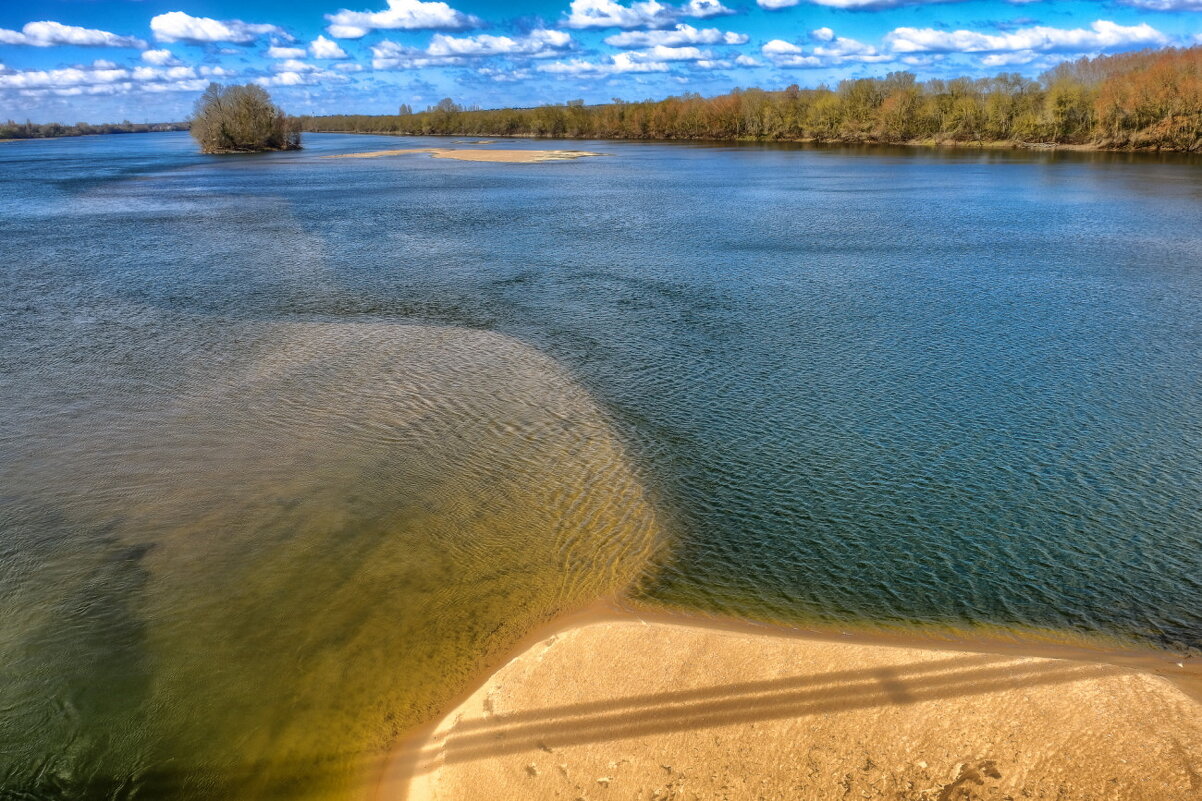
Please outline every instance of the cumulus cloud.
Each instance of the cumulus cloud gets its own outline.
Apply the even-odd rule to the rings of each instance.
[[[537,58],[556,55],[572,46],[573,42],[570,34],[563,31],[547,29],[535,29],[525,36],[517,37],[482,35],[463,37],[454,37],[444,34],[435,34],[424,54],[433,57],[472,57],[498,55],[523,55]]]
[[[102,47],[113,47],[145,49],[148,45],[144,40],[130,36],[122,36],[101,30],[65,25],[52,21],[38,21],[25,24],[21,31],[0,29],[0,44],[45,47],[68,45]]]
[[[455,56],[447,56],[431,57],[423,50],[404,46],[390,40],[384,40],[375,45],[371,46],[372,56],[372,69],[381,70],[406,69],[416,69],[433,66],[442,66],[455,65],[464,63],[464,58]]]
[[[581,59],[575,59],[544,64],[538,67],[539,71],[551,74],[580,76],[587,77],[631,73],[668,72],[668,64],[661,62],[640,60],[630,53],[624,52],[612,55],[607,60],[599,62],[591,62]]]
[[[614,0],[572,0],[568,15],[563,24],[571,28],[662,28],[671,25],[680,17],[704,18],[734,13],[717,0],[692,0],[681,6],[674,6],[661,3],[656,0],[637,0],[628,6]]]
[[[174,66],[180,63],[173,53],[167,49],[152,49],[141,52],[141,59],[150,64],[157,66]]]
[[[76,67],[46,70],[0,70],[0,91],[11,92],[27,97],[48,96],[115,95],[135,92],[201,92],[212,77],[226,77],[235,74],[220,67],[154,66],[117,67],[110,62],[96,61],[89,67]]]
[[[642,51],[634,51],[629,53],[632,60],[643,62],[673,62],[696,61],[712,58],[713,54],[707,50],[702,50],[694,46],[672,47],[658,45]]]
[[[320,35],[316,39],[311,42],[309,46],[309,51],[314,58],[323,59],[344,59],[348,57],[347,53],[335,42]]]
[[[297,59],[307,57],[307,51],[303,48],[271,45],[266,52],[267,58],[278,59]]]
[[[277,25],[245,23],[239,20],[227,20],[223,21],[202,17],[194,17],[184,12],[176,11],[153,16],[150,26],[158,42],[181,42],[197,44],[220,42],[239,44],[248,44],[269,33],[291,41],[291,37]]]
[[[1022,50],[1012,52],[991,54],[981,58],[981,64],[986,67],[995,68],[1027,65],[1045,56],[1030,50]]]
[[[689,0],[681,8],[680,13],[684,16],[702,19],[716,16],[733,15],[735,11],[726,7],[718,0]]]
[[[1107,20],[1096,20],[1090,28],[1063,29],[1044,26],[1033,26],[999,34],[989,34],[967,30],[945,31],[928,28],[923,29],[904,27],[893,30],[883,38],[896,53],[995,53],[1024,51],[1041,52],[1090,52],[1130,46],[1167,44],[1168,38],[1146,23],[1126,27]]]
[[[318,71],[320,68],[315,65],[304,62],[297,59],[285,59],[271,65],[272,70],[276,72],[290,72],[301,73]]]
[[[853,10],[875,10],[896,8],[905,6],[928,5],[951,2],[958,2],[962,0],[807,0],[807,2],[828,7]],[[775,10],[798,5],[801,0],[757,0],[757,4],[766,9]],[[1022,3],[1029,2],[1036,2],[1040,0],[1008,0],[1012,2]]]
[[[545,58],[559,55],[575,45],[568,32],[549,29],[535,29],[526,35],[517,37],[486,35],[456,37],[444,34],[435,34],[426,50],[408,47],[386,40],[372,46],[373,60],[374,69],[406,69],[463,64],[469,59],[493,56],[518,56],[530,58]]]
[[[253,82],[265,87],[282,86],[309,86],[324,83],[336,82],[343,83],[349,80],[344,73],[324,69],[315,65],[295,60],[287,60],[273,65],[274,74],[255,78]]]
[[[512,82],[525,80],[531,77],[531,73],[527,70],[513,70],[489,67],[480,67],[475,71],[479,76],[495,82]]]
[[[781,67],[810,68],[836,66],[847,63],[876,63],[894,60],[894,54],[883,53],[875,47],[851,38],[837,37],[831,28],[817,28],[809,34],[813,43],[808,50],[794,43],[776,39],[763,45],[760,52],[775,65]]]
[[[456,30],[478,27],[483,24],[479,18],[456,10],[444,2],[423,2],[419,0],[388,0],[388,9],[377,12],[359,12],[343,9],[334,14],[325,15],[329,23],[327,30],[334,38],[359,39],[376,29],[433,30]]]
[[[673,29],[644,31],[625,31],[605,38],[605,43],[615,47],[626,48],[651,47],[657,46],[676,47],[687,45],[700,45],[723,44],[733,45],[744,44],[750,39],[747,35],[731,32],[723,32],[716,28],[699,29],[682,23],[676,25]]]
[[[1202,0],[1120,0],[1121,4],[1147,10],[1160,11],[1202,11]],[[1202,41],[1201,35],[1195,37],[1196,40]]]
[[[691,66],[704,70],[714,70],[729,69],[739,66],[747,67],[750,66],[760,66],[760,62],[752,57],[744,55],[739,55],[732,59],[702,59],[692,62]]]

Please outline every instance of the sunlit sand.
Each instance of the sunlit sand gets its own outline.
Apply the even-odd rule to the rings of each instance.
[[[582,151],[554,150],[485,149],[433,148],[410,148],[374,151],[359,153],[331,155],[322,158],[374,158],[410,154],[425,153],[437,158],[467,161],[513,163],[535,163],[570,160],[593,156],[601,156],[605,154]]]
[[[659,616],[647,621],[601,614],[534,642],[436,725],[413,739],[396,757],[382,783],[379,798],[415,801],[558,798],[682,799],[687,798],[776,799],[897,798],[951,801],[988,798],[1196,800],[1202,779],[1202,706],[1165,678],[1120,663],[1031,657],[1008,653],[986,653],[775,635],[746,626],[723,629]]]

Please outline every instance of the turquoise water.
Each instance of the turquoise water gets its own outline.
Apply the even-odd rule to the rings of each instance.
[[[201,158],[185,134],[155,134],[14,143],[0,148],[0,385],[5,413],[0,421],[0,792],[16,797],[345,797],[398,734],[424,719],[538,622],[629,586],[645,601],[766,620],[1048,632],[1187,653],[1202,648],[1202,163],[1185,159],[1110,155],[520,142],[497,146],[585,148],[608,157],[532,165],[469,163],[411,157],[324,161],[320,155],[446,143],[313,134],[301,153]]]

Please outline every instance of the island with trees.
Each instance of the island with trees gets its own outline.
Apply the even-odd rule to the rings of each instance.
[[[853,143],[1066,146],[1093,149],[1144,149],[1202,152],[1202,47],[1127,53],[1065,62],[1034,80],[1012,72],[985,79],[919,80],[910,72],[894,72],[885,77],[845,80],[835,88],[803,89],[795,85],[780,91],[745,89],[714,97],[687,94],[663,100],[586,105],[581,101],[532,108],[464,109],[447,99],[416,114],[406,104],[398,115],[340,115],[299,117],[300,128],[312,131],[415,135],[517,136],[596,139],[849,142]]]
[[[274,104],[266,90],[255,84],[223,86],[212,82],[195,104],[190,127],[191,134],[199,144],[202,152],[209,154],[242,153],[301,149],[300,131],[292,119]]]

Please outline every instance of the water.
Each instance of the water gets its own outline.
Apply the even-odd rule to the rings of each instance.
[[[430,145],[430,141],[313,134],[304,152],[223,158],[199,157],[185,134],[148,134],[0,145],[0,282],[0,795],[19,798],[353,798],[396,736],[423,721],[541,620],[630,588],[639,601],[791,623],[1017,631],[1019,636],[1095,638],[1181,653],[1202,648],[1202,164],[1184,159],[1118,156],[534,142],[502,145],[606,151],[610,157],[532,165],[466,163],[417,157],[323,161],[323,154]]]

